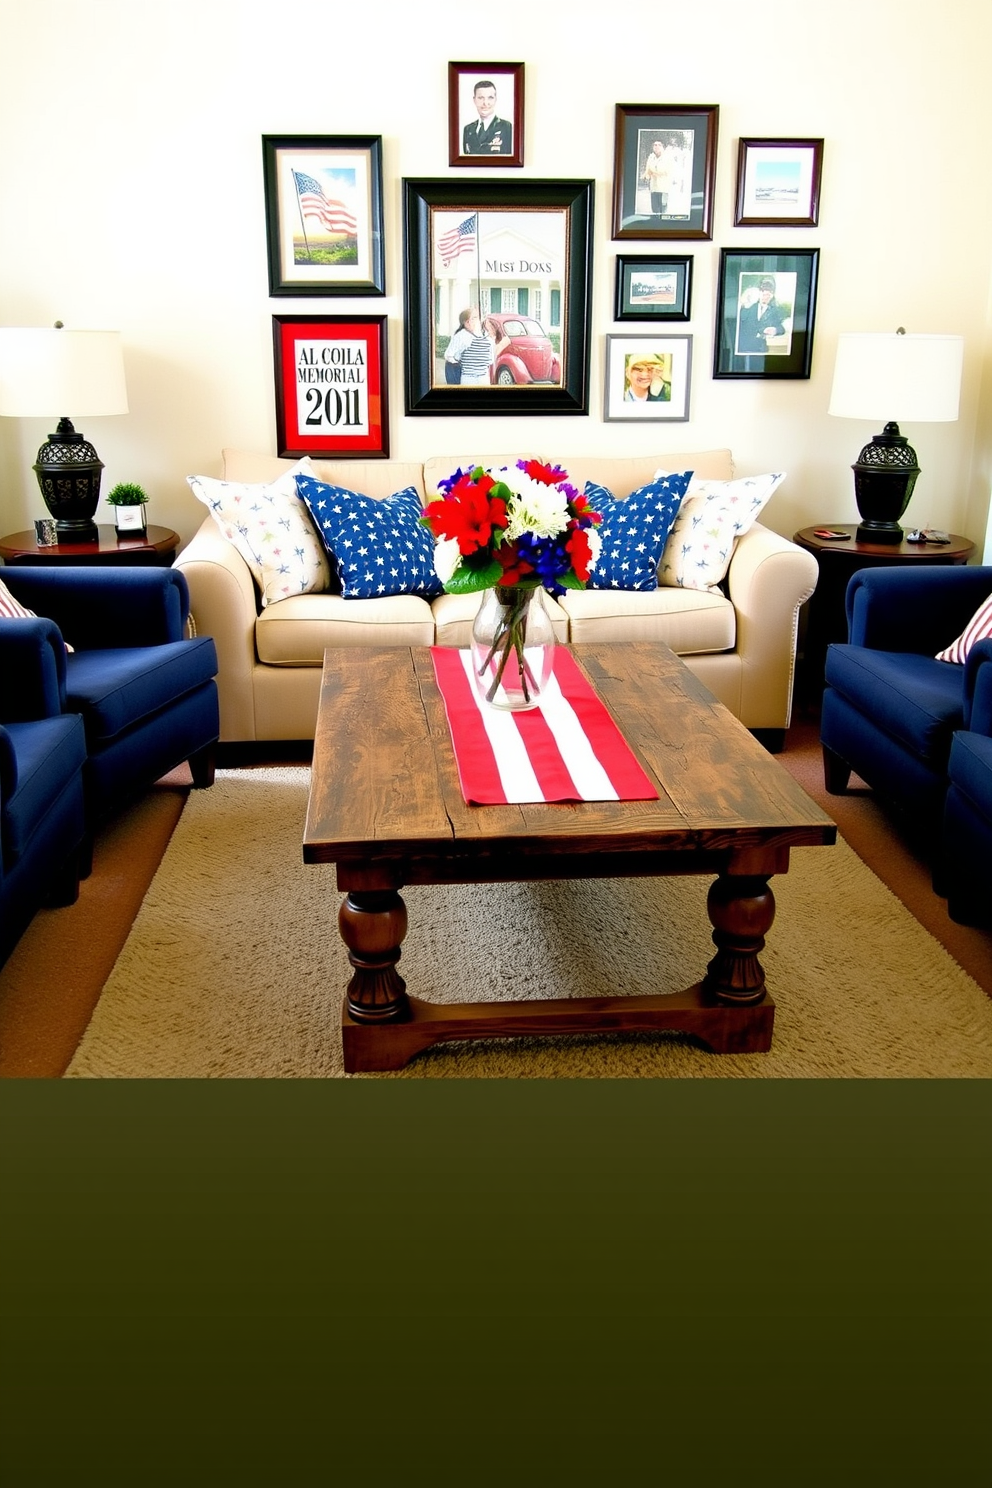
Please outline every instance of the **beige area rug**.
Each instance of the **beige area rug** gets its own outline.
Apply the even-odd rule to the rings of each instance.
[[[71,1077],[342,1077],[339,1006],[350,971],[337,928],[338,891],[333,866],[304,866],[301,845],[309,775],[303,766],[219,772],[213,790],[193,793],[66,1076]],[[773,1047],[767,1054],[716,1056],[690,1038],[672,1034],[542,1039],[499,1039],[435,1046],[397,1073],[353,1078],[605,1078],[988,1077],[992,1072],[992,1001],[842,841],[833,847],[794,849],[789,873],[772,881],[778,909],[762,958],[776,1011]],[[709,878],[690,878],[405,889],[410,925],[399,965],[411,993],[433,1001],[489,1000],[511,991],[517,998],[679,991],[700,979],[713,951],[705,905]]]

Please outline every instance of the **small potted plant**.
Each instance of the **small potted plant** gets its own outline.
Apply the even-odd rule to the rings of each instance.
[[[117,532],[145,532],[146,522],[144,507],[148,500],[148,495],[140,485],[126,482],[115,485],[106,498],[108,504],[114,508],[115,522]]]

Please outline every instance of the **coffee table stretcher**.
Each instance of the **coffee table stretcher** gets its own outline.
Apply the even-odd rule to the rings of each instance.
[[[676,1031],[696,1036],[716,1053],[768,1051],[775,1015],[759,956],[776,910],[769,879],[788,870],[790,845],[825,845],[835,840],[836,826],[665,647],[648,645],[574,648],[577,656],[664,798],[658,802],[468,808],[461,799],[448,731],[427,650],[365,652],[366,669],[348,665],[346,652],[327,653],[304,846],[304,861],[337,863],[337,886],[346,893],[337,918],[352,970],[341,1012],[345,1070],[349,1073],[397,1069],[435,1043],[473,1038]],[[674,875],[715,874],[706,903],[716,950],[702,981],[681,992],[628,996],[435,1004],[410,995],[397,965],[409,923],[400,889],[406,885]],[[683,759],[672,771],[668,740],[673,712],[681,716]],[[663,690],[661,710],[645,705],[641,683],[655,671]],[[741,790],[753,820],[740,820],[733,790]],[[691,773],[718,765],[713,786]],[[350,825],[366,834],[348,838],[342,829]]]

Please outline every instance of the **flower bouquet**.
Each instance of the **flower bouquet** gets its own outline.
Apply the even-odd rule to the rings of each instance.
[[[488,702],[503,698],[503,706],[535,706],[545,679],[535,672],[527,653],[528,626],[537,622],[530,603],[541,588],[554,595],[585,587],[600,550],[599,515],[569,481],[563,468],[521,459],[512,470],[505,466],[493,473],[478,466],[466,472],[459,469],[438,484],[440,497],[429,502],[421,519],[438,539],[434,558],[435,570],[448,593],[463,594],[493,589],[497,610],[491,617],[484,648],[477,642],[475,672]],[[550,623],[542,605],[549,641],[554,644]]]

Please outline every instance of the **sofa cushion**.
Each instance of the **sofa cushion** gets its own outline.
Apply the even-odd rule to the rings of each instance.
[[[720,584],[727,574],[738,538],[751,527],[784,477],[782,472],[730,481],[718,481],[694,477],[677,516],[661,560],[658,577],[662,585],[698,589],[710,588]],[[656,478],[666,473],[659,469]]]
[[[992,595],[989,595],[978,608],[958,637],[949,645],[936,654],[936,659],[940,661],[964,664],[972,647],[978,640],[992,637]]]
[[[736,612],[731,602],[719,591],[699,591],[659,588],[652,591],[606,590],[569,590],[559,601],[569,620],[571,642],[578,643],[651,641],[664,643],[680,656],[732,651],[736,643]]]
[[[384,499],[376,499],[340,486],[327,484],[299,474],[296,485],[310,512],[321,538],[334,563],[345,599],[367,599],[414,594],[428,597],[442,592],[443,587],[434,569],[434,538],[421,522],[423,504],[417,490],[411,486]]]
[[[560,459],[568,471],[570,480],[580,491],[588,480],[604,486],[620,498],[653,480],[658,470],[660,461],[657,455],[639,456],[607,457],[581,456]],[[693,470],[695,479],[731,480],[734,472],[730,449],[712,450],[664,455],[664,471],[669,472]]]
[[[295,485],[295,471],[312,472],[308,460],[302,460],[272,482],[250,483],[192,476],[186,478],[194,495],[207,507],[223,535],[234,545],[251,571],[260,591],[262,607],[296,594],[328,590],[330,571],[325,551]]]
[[[202,637],[152,646],[80,652],[67,659],[67,708],[83,715],[88,745],[102,744],[211,680],[217,672],[217,656],[213,638]]]
[[[305,458],[316,478],[326,483],[357,488],[379,500],[411,484],[423,496],[423,463],[391,460],[327,459],[311,456]],[[223,478],[230,481],[255,482],[272,482],[301,463],[285,457],[279,457],[227,447],[222,450]]]
[[[828,647],[825,670],[825,682],[848,701],[858,713],[895,740],[937,774],[944,776],[953,732],[963,725],[963,667],[952,666],[915,653],[880,651],[855,645],[835,643]]]
[[[293,597],[262,612],[255,621],[255,646],[259,661],[271,666],[322,666],[324,648],[339,646],[428,646],[434,643],[435,627],[430,604],[422,596],[406,595],[363,600],[347,599],[340,595],[323,594]]]
[[[679,475],[667,476],[643,486],[619,500],[606,488],[593,482],[586,482],[585,494],[603,519],[597,530],[601,540],[601,549],[589,577],[588,588],[650,591],[658,587],[657,569],[666,542],[691,479],[691,470]]]

